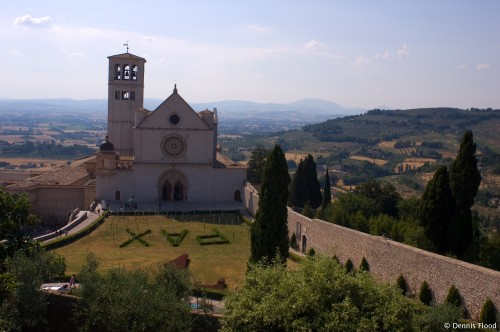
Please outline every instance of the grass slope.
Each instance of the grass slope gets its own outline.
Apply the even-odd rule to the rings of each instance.
[[[111,216],[96,230],[89,235],[67,246],[54,250],[65,257],[67,265],[67,274],[78,273],[84,263],[88,253],[93,252],[101,261],[100,270],[104,271],[113,267],[123,266],[128,269],[139,268],[150,270],[155,268],[160,263],[172,260],[180,255],[185,253],[189,254],[190,263],[189,268],[193,275],[195,281],[205,284],[215,284],[219,278],[224,278],[230,289],[233,289],[243,281],[250,250],[249,228],[245,223],[236,225],[238,218],[234,215],[226,217],[234,218],[234,225],[228,224],[218,224],[199,222],[181,222],[161,216]],[[197,243],[195,237],[199,235],[211,234],[214,227],[220,230],[228,239],[231,243],[222,245],[208,245],[202,246]],[[172,247],[161,233],[161,228],[171,232],[180,232],[184,229],[189,230],[188,234],[179,247]],[[126,231],[127,228],[137,234],[150,228],[151,232],[143,237],[151,246],[146,248],[136,240],[122,249],[118,246],[131,237]]]

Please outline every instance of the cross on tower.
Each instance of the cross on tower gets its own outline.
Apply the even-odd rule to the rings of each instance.
[[[129,52],[129,42],[127,39],[126,43],[123,44],[123,46],[126,46],[126,50],[128,54]]]

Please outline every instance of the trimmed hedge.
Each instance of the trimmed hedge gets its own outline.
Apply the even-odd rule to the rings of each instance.
[[[196,236],[196,238],[197,242],[201,245],[224,244],[228,244],[229,240],[216,228],[213,229],[214,234]]]
[[[427,281],[424,281],[421,285],[419,293],[419,299],[423,304],[427,305],[431,305],[432,299],[432,293],[428,284]]]
[[[109,211],[104,211],[100,217],[86,227],[76,233],[70,234],[61,238],[56,239],[52,241],[40,244],[41,246],[47,250],[53,250],[65,246],[74,242],[88,235],[100,226],[108,216],[110,214]]]
[[[121,244],[120,243],[120,248],[122,248],[128,245],[135,240],[137,240],[146,247],[148,247],[150,246],[148,242],[143,239],[142,240],[142,236],[146,235],[152,232],[149,229],[141,233],[137,234],[136,234],[128,229],[126,229],[127,233],[129,233],[130,236],[131,234],[131,238],[130,238]]]
[[[170,243],[173,247],[178,247],[188,233],[188,229],[184,229],[180,232],[182,233],[170,233],[168,232],[164,229],[162,229],[161,232]]]

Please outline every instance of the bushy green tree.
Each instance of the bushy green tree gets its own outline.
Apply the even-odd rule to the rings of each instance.
[[[472,242],[473,236],[473,227],[471,209],[478,191],[481,180],[481,176],[477,167],[476,150],[476,145],[473,141],[473,134],[471,130],[466,130],[463,136],[458,153],[456,158],[450,167],[450,187],[456,201],[457,209],[456,213],[452,217],[447,237],[448,245],[451,252],[460,257],[463,255]]]
[[[247,172],[247,180],[252,183],[260,184],[262,180],[262,176],[264,168],[266,157],[268,152],[262,145],[258,145],[252,152],[248,163]]]
[[[447,236],[452,218],[456,210],[456,204],[449,185],[449,179],[446,166],[441,166],[434,174],[433,178],[429,182],[423,195],[419,209],[419,215],[425,230],[425,234],[433,244],[437,252],[441,254],[447,252],[448,248]]]
[[[325,172],[324,182],[323,199],[322,204],[321,206],[323,210],[326,209],[327,206],[331,204],[331,183],[328,168],[327,168]]]
[[[362,196],[367,198],[373,201],[376,212],[376,214],[385,214],[394,217],[398,217],[398,210],[397,205],[401,197],[393,185],[389,183],[385,183],[381,184],[378,180],[370,180],[357,186],[355,190],[355,193]]]
[[[21,195],[17,194],[12,195],[5,192],[0,188],[0,241],[4,241],[0,245],[0,271],[4,268],[3,263],[6,258],[12,256],[19,250],[24,249],[33,245],[23,234],[22,229],[28,227],[35,227],[39,222],[39,218],[30,212],[31,204],[26,195],[22,194]]]
[[[2,297],[0,301],[0,321],[4,326],[8,326],[13,330],[28,330],[36,328],[41,328],[46,324],[45,317],[47,309],[47,293],[41,291],[41,286],[43,282],[51,282],[53,278],[63,276],[66,268],[64,260],[61,256],[39,248],[29,251],[18,251],[11,257],[6,260],[6,274],[10,287],[9,292],[6,297]]]
[[[258,262],[263,259],[269,262],[278,254],[284,264],[288,255],[289,242],[288,241],[287,207],[289,178],[287,164],[284,154],[279,145],[276,145],[267,157],[266,164],[264,170],[259,202],[259,208],[256,214],[255,222],[252,224],[251,233],[251,251],[250,262]]]
[[[112,268],[105,274],[99,274],[96,270],[98,263],[92,255],[80,273],[81,289],[81,299],[78,310],[79,317],[83,322],[82,331],[189,331],[192,324],[188,297],[191,293],[191,286],[188,272],[176,269],[172,264],[167,263],[159,266],[157,271],[152,274],[143,270],[126,270],[122,268]]]
[[[314,259],[303,261],[297,270],[289,270],[280,265],[275,265],[271,267],[258,265],[250,269],[242,286],[235,292],[226,296],[222,331],[374,331],[412,331],[415,310],[410,300],[404,297],[393,287],[376,283],[369,274],[346,274],[344,269],[335,259],[316,255]]]

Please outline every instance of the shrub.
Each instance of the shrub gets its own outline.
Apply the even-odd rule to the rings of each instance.
[[[188,233],[188,229],[184,229],[180,232],[182,233],[170,233],[168,232],[164,229],[162,229],[161,232],[165,237],[171,244],[174,247],[178,247]]]
[[[308,256],[313,257],[315,254],[315,250],[312,248],[310,248],[308,252]]]
[[[353,272],[354,268],[354,266],[351,260],[349,259],[348,259],[345,264],[344,266],[346,270],[347,273],[352,272]]]
[[[298,248],[298,242],[297,244],[296,234],[294,233],[293,232],[290,240],[290,245],[293,249],[297,250]]]
[[[367,273],[370,269],[369,265],[365,257],[363,256],[362,260],[361,261],[359,269],[362,271],[367,271]]]
[[[447,298],[446,296],[445,302],[450,304],[456,307],[460,308],[461,306],[461,297],[459,292],[455,285],[452,285],[449,290],[448,293]]]
[[[480,315],[480,322],[487,324],[492,324],[496,323],[496,309],[494,304],[491,299],[488,298],[485,302],[481,310]]]
[[[419,300],[423,303],[427,305],[430,305],[432,300],[432,294],[428,283],[426,282],[428,281],[424,281],[421,286],[420,288],[419,295]]]
[[[225,244],[229,243],[229,240],[216,228],[213,229],[214,234],[202,235],[196,236],[196,238],[197,242],[201,245],[221,244]]]
[[[408,291],[408,288],[407,283],[405,279],[402,275],[400,275],[397,280],[397,286],[401,291],[402,295],[406,295]]]
[[[127,233],[131,236],[129,239],[120,244],[120,248],[122,248],[128,245],[135,240],[137,240],[146,247],[148,247],[150,246],[148,242],[141,238],[143,237],[143,236],[148,234],[151,233],[151,230],[147,230],[138,234],[136,234],[128,229],[126,229]]]

